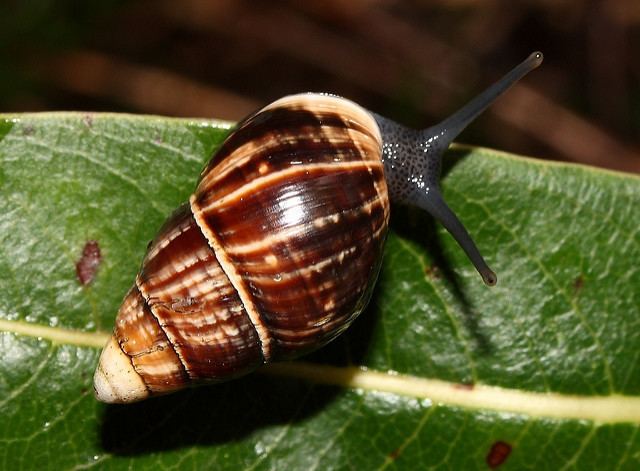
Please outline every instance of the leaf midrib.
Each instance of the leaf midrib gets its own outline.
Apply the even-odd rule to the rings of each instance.
[[[584,396],[553,393],[543,393],[504,388],[480,384],[466,386],[437,379],[423,378],[391,372],[382,372],[360,367],[340,367],[302,362],[273,363],[259,370],[263,374],[301,379],[311,382],[378,393],[387,393],[427,400],[436,405],[442,405],[474,410],[486,410],[527,415],[536,418],[550,418],[570,420],[588,420],[597,424],[630,423],[640,425],[640,397],[619,395],[597,396]],[[57,345],[70,345],[79,347],[100,348],[105,344],[110,334],[102,332],[84,332],[76,330],[45,326],[19,321],[0,319],[0,331],[45,339]]]

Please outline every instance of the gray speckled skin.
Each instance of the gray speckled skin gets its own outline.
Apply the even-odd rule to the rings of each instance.
[[[442,156],[450,142],[442,142],[443,132],[430,133],[431,129],[426,130],[415,130],[407,128],[379,115],[372,113],[380,129],[383,143],[382,156],[390,199],[406,204],[415,204],[418,194],[438,190]]]
[[[448,207],[441,194],[439,183],[442,157],[452,139],[457,133],[450,132],[448,120],[446,128],[440,125],[420,131],[406,128],[386,118],[372,113],[380,129],[383,143],[382,157],[389,195],[392,201],[419,207],[428,212],[448,230],[463,249],[478,271],[487,285],[494,285],[497,281],[496,275],[487,265],[467,230],[452,210]]]
[[[496,275],[487,265],[464,226],[442,198],[439,186],[441,163],[444,153],[455,137],[499,96],[530,71],[539,66],[543,58],[541,52],[534,52],[525,60],[451,116],[437,125],[424,130],[414,130],[406,128],[382,116],[372,113],[380,129],[383,143],[382,158],[390,198],[395,202],[417,206],[428,212],[448,230],[467,254],[487,285],[494,285],[497,281]]]

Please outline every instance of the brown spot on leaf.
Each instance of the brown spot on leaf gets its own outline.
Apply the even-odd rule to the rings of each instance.
[[[427,265],[424,271],[426,276],[432,279],[436,280],[441,278],[439,269],[436,265],[432,266]]]
[[[497,441],[492,445],[490,450],[486,458],[487,465],[492,469],[498,468],[500,466],[504,463],[512,451],[512,447],[508,443],[501,441]]]
[[[475,386],[474,383],[457,383],[452,386],[456,389],[467,390],[473,390]]]
[[[91,240],[84,245],[81,257],[76,263],[76,272],[79,283],[85,286],[92,282],[98,269],[101,259],[100,249],[97,241]]]
[[[400,448],[397,448],[394,450],[388,455],[391,460],[394,460],[398,458],[401,453],[401,452]]]
[[[584,279],[582,275],[579,275],[574,281],[573,283],[574,295],[576,295],[580,292],[584,285]]]

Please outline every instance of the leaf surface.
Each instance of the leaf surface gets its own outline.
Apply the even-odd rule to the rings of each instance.
[[[489,469],[640,469],[640,178],[570,165],[540,162],[485,149],[456,146],[448,153],[443,186],[446,198],[468,228],[500,280],[496,288],[486,288],[451,237],[427,217],[411,209],[394,207],[382,272],[371,304],[350,329],[331,345],[297,363],[283,364],[226,384],[190,390],[128,406],[104,406],[92,397],[92,377],[101,345],[111,328],[120,302],[134,278],[146,246],[167,215],[189,196],[201,169],[229,131],[229,123],[123,115],[58,113],[0,116],[0,469],[164,468],[267,469]],[[99,242],[101,260],[92,283],[82,286],[75,267],[88,240]]]

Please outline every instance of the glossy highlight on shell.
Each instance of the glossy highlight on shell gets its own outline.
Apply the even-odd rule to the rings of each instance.
[[[226,380],[249,372],[265,362],[297,356],[326,344],[348,327],[366,305],[379,270],[389,217],[389,203],[381,158],[381,141],[376,122],[355,104],[341,98],[309,94],[283,98],[248,118],[231,134],[203,172],[190,202],[173,213],[150,245],[135,283],[119,309],[111,349],[106,349],[96,373],[96,395],[105,402],[130,402],[199,383]],[[115,343],[121,351],[117,364],[131,363],[127,374],[110,371]],[[140,381],[129,381],[124,389],[118,385],[119,378],[139,375]]]

